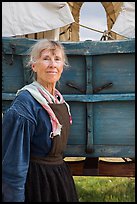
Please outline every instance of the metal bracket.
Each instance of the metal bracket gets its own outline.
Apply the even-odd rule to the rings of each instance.
[[[5,56],[6,54],[4,50],[2,50],[2,55],[3,59],[8,63],[6,64],[12,65],[14,60],[13,57],[15,53],[15,45],[13,44],[9,44],[11,48],[12,52],[10,61],[9,59],[8,61]]]
[[[111,82],[104,84],[104,85],[93,90],[93,93],[97,93],[102,90],[110,87],[113,85],[112,82]],[[82,93],[83,93],[86,91],[73,83],[66,83],[67,86],[68,84],[68,86],[77,90],[81,92]]]

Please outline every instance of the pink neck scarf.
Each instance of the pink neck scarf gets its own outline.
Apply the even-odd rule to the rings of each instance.
[[[70,118],[70,124],[72,124],[72,119],[70,111],[70,107],[69,106],[65,101],[63,97],[60,92],[56,89],[55,90],[55,97],[48,92],[45,88],[36,81],[34,81],[34,82],[30,84],[25,86],[19,90],[17,91],[17,95],[18,95],[20,91],[24,90],[28,90],[31,94],[42,106],[48,113],[49,114],[52,126],[52,132],[50,134],[51,139],[53,137],[61,134],[61,130],[62,126],[59,122],[56,116],[48,104],[51,103],[59,104],[64,103],[65,103],[68,109],[68,111]]]

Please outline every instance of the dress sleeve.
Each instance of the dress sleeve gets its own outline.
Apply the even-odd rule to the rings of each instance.
[[[23,116],[18,114],[15,110],[10,110],[4,115],[3,119],[2,130],[2,196],[3,202],[24,202],[25,198],[25,183],[29,164],[30,152],[30,145],[31,135],[33,135],[35,127],[35,124],[31,121]]]

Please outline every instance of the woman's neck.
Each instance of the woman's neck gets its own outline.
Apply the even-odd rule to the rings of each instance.
[[[37,82],[45,88],[50,94],[54,96],[55,94],[55,84],[51,83],[42,83],[38,81]]]

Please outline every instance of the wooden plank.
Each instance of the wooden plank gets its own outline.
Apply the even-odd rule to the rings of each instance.
[[[66,151],[65,149],[64,155],[67,157],[125,157],[134,158],[135,156],[135,146],[133,145],[126,145],[123,143],[118,145],[114,145],[110,140],[110,144],[106,145],[103,144],[97,145],[94,144],[94,151],[91,153],[86,153],[85,150],[85,144],[83,144],[79,145],[78,142],[79,142],[78,139],[76,144],[75,145],[74,141],[72,145],[68,143],[67,146]]]
[[[125,162],[121,163],[111,162],[100,161],[99,164],[99,175],[102,176],[117,176],[121,177],[119,176],[124,177],[135,177],[135,162]]]
[[[94,135],[93,124],[94,124],[93,119],[94,121],[93,116],[93,105],[92,103],[88,103],[86,104],[87,108],[87,116],[86,125],[87,129],[86,138],[86,150],[84,150],[88,153],[92,153],[93,152],[94,138],[93,140]]]
[[[135,94],[133,93],[120,93],[118,94],[94,94],[90,95],[92,94],[83,95],[79,94],[81,95],[64,95],[64,98],[68,101],[72,101],[87,102],[93,102],[108,101],[122,101],[129,100],[127,101],[134,100],[135,100]]]
[[[61,42],[64,46],[66,49],[66,54],[77,55],[96,55],[109,54],[116,53],[120,54],[127,53],[135,53],[135,40],[133,39],[127,39],[129,40],[102,41],[97,41],[71,42]],[[9,46],[9,44],[15,46],[16,48],[16,54],[21,55],[25,55],[28,48],[37,41],[38,41],[38,39],[20,38],[11,38],[13,37],[7,38],[3,37],[2,39],[3,49],[6,54],[12,54],[11,46]]]
[[[135,177],[135,162],[107,162],[99,160],[97,165],[97,162],[93,160],[91,158],[91,163],[89,160],[88,166],[84,164],[86,160],[76,161],[67,161],[67,162],[69,166],[73,176],[104,176],[121,177]]]
[[[105,94],[95,95],[97,94],[89,95],[63,95],[63,97],[64,97],[66,101],[73,101],[86,102],[84,103],[88,102],[92,102],[109,101],[130,101],[135,100],[135,95],[134,93],[130,93],[128,94]],[[11,94],[13,100],[15,96],[14,92],[12,96],[12,93],[2,93],[2,96],[3,100],[8,100],[12,99],[11,98]],[[8,95],[9,95],[9,99],[8,99]]]
[[[86,106],[86,124],[85,124],[87,128],[86,139],[86,151],[87,153],[91,153],[93,150],[93,146],[94,142],[93,138],[94,134],[93,129],[93,123],[94,125],[93,120],[94,120],[93,117],[93,103],[87,103]],[[88,56],[86,56],[86,94],[93,94],[93,87],[92,82],[93,80],[92,81],[93,69],[92,71],[93,66],[92,57]]]

